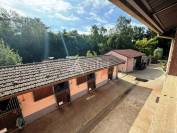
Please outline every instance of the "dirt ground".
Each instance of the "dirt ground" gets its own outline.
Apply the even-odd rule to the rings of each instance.
[[[22,132],[27,133],[37,132],[38,133],[60,133],[58,132],[65,133],[85,133],[89,132],[96,133],[120,133],[127,133],[131,128],[138,116],[144,105],[147,101],[148,97],[150,96],[152,91],[160,90],[163,82],[164,72],[157,66],[149,66],[148,69],[140,71],[136,71],[127,75],[123,74],[118,76],[121,78],[113,81],[109,81],[109,83],[97,90],[97,92],[93,94],[84,96],[74,101],[70,106],[66,106],[63,111],[57,110],[48,114],[41,118],[26,126]],[[149,75],[149,81],[145,83],[140,82],[135,80],[135,77],[140,76],[144,77]]]

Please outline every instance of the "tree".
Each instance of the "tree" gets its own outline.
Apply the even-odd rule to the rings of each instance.
[[[99,30],[100,34],[100,35],[104,36],[106,34],[107,30],[107,29],[102,26]]]
[[[139,40],[144,38],[142,37],[145,37],[146,33],[145,32],[145,28],[144,27],[134,26],[132,28],[133,32],[132,33],[132,40],[134,41],[135,39],[135,41],[139,39]]]
[[[23,57],[23,61],[24,63],[31,62],[42,61],[46,55],[48,51],[47,50],[46,45],[48,45],[47,30],[47,26],[41,22],[39,18],[32,18],[19,16],[16,12],[12,11],[8,11],[0,8],[0,19],[1,17],[0,26],[0,39],[1,37],[4,41],[4,42],[8,44],[10,48],[17,50],[20,56]]]
[[[92,51],[88,50],[86,54],[87,57],[92,57],[97,56],[97,55],[95,51]]]
[[[121,16],[120,16],[117,21],[117,23],[115,29],[116,29],[115,32],[112,33],[108,38],[107,42],[107,46],[111,48],[112,49],[120,49],[133,48],[133,43],[132,41],[133,37],[132,39],[133,30],[131,24],[131,20],[126,18],[127,17]]]
[[[153,50],[157,47],[155,43],[159,41],[158,47],[164,48],[164,55],[168,55],[168,50],[170,45],[160,45],[168,42],[159,39],[158,40],[150,39],[156,37],[155,33],[142,27],[136,26],[131,25],[131,20],[121,15],[117,20],[116,26],[110,30],[108,30],[103,26],[100,27],[96,25],[93,25],[90,30],[92,32],[89,35],[81,34],[76,30],[67,31],[65,28],[63,31],[58,31],[58,33],[52,31],[38,18],[33,18],[20,16],[16,12],[12,11],[8,11],[0,8],[0,36],[4,41],[6,45],[18,52],[18,53],[23,59],[23,63],[39,62],[49,57],[54,57],[55,59],[60,58],[65,58],[67,55],[72,56],[78,55],[82,56],[93,54],[91,55],[104,54],[113,49],[137,49],[149,55],[149,54],[153,55]],[[145,43],[145,46],[140,44]],[[142,38],[147,38],[147,40],[145,39]]]
[[[150,39],[156,37],[157,35],[157,33],[156,33],[150,29],[149,29],[145,31],[147,32],[145,34],[146,38]]]
[[[137,49],[142,52],[149,56],[149,55],[153,55],[153,52],[156,47],[158,43],[158,41],[156,37],[155,37],[153,38],[152,38],[148,40],[147,38],[143,38],[142,40],[137,40],[135,45],[136,49]]]
[[[16,54],[12,48],[11,50],[8,46],[7,47],[1,39],[0,44],[0,66],[14,65],[19,64],[22,62],[22,59],[17,52]]]
[[[130,31],[128,30],[132,30],[131,27],[130,23],[131,25],[131,19],[128,19],[124,16],[119,16],[118,20],[117,18],[116,31],[118,33],[126,33]]]
[[[154,53],[154,58],[158,60],[162,58],[163,54],[163,49],[161,48],[157,48],[155,49],[153,55]]]
[[[99,28],[95,25],[94,24],[91,28],[91,31],[92,35],[98,35],[100,33],[98,32]]]

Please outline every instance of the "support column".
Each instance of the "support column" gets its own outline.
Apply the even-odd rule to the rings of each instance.
[[[177,76],[177,34],[176,32],[175,38],[176,39],[172,40],[170,50],[168,61],[167,68],[167,74],[175,76]]]
[[[169,72],[170,65],[171,63],[173,50],[174,48],[174,44],[175,40],[173,39],[172,38],[171,42],[169,54],[168,59],[166,70],[167,75]]]

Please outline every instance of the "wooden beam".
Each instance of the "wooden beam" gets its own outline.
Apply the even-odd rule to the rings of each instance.
[[[169,9],[172,7],[177,5],[177,2],[173,3],[173,4],[162,9],[152,14],[157,14]]]
[[[112,3],[116,5],[123,10],[132,16],[140,21],[152,30],[157,33],[163,33],[163,30],[159,27],[158,26],[158,25],[154,23],[152,19],[147,16],[144,11],[141,11],[143,10],[139,7],[138,6],[135,2],[131,0],[131,1],[129,0],[128,2],[125,0],[124,1],[120,0],[110,0]],[[136,4],[137,9],[136,9],[131,5],[134,4],[134,7]],[[140,11],[136,12],[138,8],[138,10]],[[131,6],[133,7],[130,7]]]
[[[157,26],[157,22],[156,24],[153,19],[141,8],[143,7],[141,7],[133,0],[127,0],[138,12],[148,20],[151,24],[155,26],[155,28],[157,28],[162,34],[163,32],[163,31],[159,26],[158,24]]]

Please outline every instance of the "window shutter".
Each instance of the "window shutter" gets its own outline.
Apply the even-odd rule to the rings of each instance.
[[[87,80],[86,76],[81,76],[83,77],[78,77],[77,80],[77,85],[81,84],[87,81]]]
[[[48,87],[44,87],[37,89],[33,90],[33,93],[34,101],[37,101],[49,96],[53,94],[53,90],[52,86],[46,86]]]

